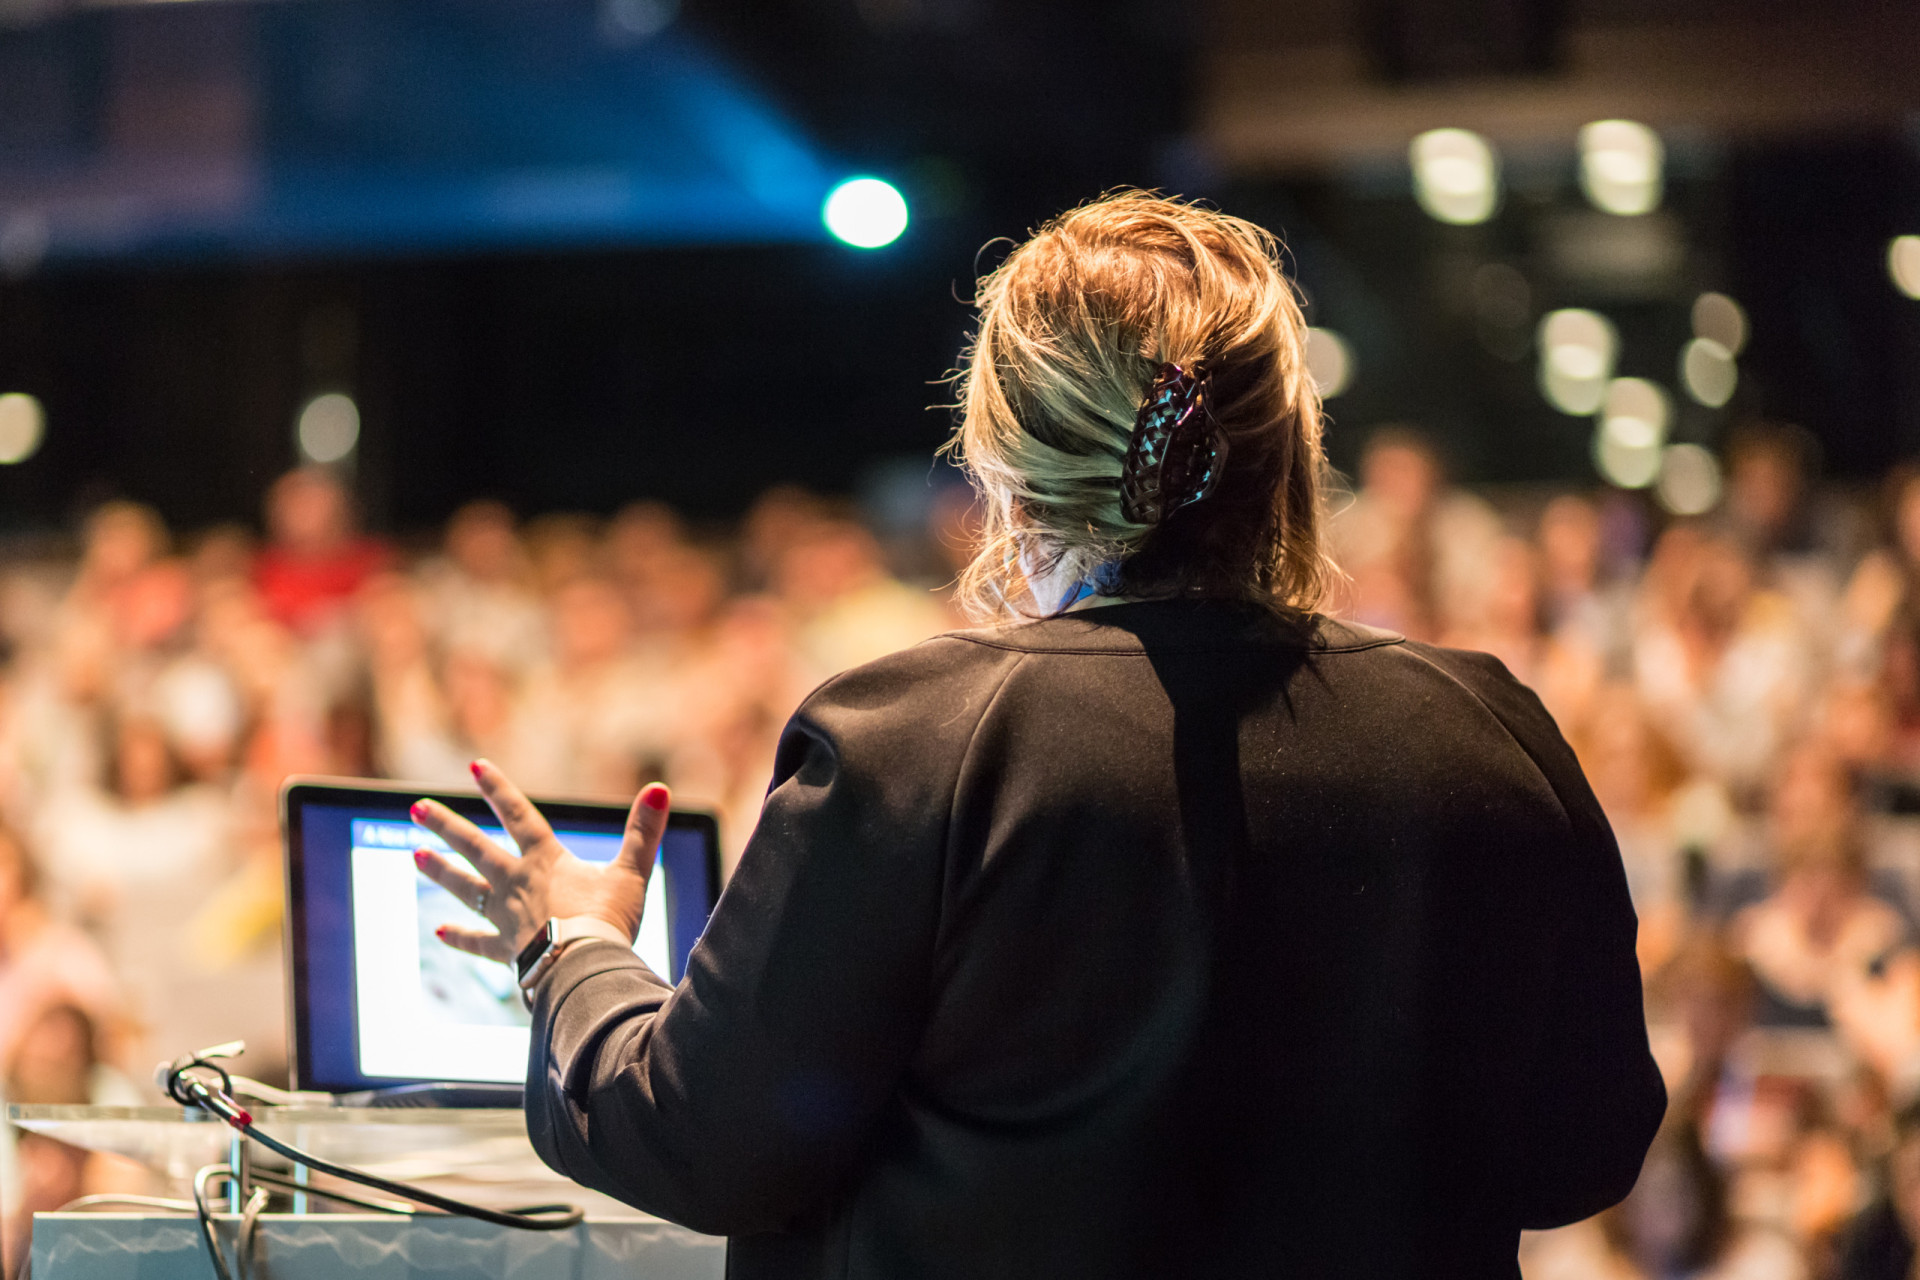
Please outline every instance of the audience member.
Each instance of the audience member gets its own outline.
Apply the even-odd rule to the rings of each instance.
[[[1731,540],[1682,524],[1662,535],[1649,565],[1635,643],[1635,676],[1640,695],[1693,769],[1717,779],[1744,796],[1754,797],[1807,709],[1814,672],[1812,656],[1799,623],[1785,599],[1759,586],[1744,552]]]
[[[459,508],[449,522],[443,542],[443,555],[422,565],[415,575],[420,580],[423,623],[443,650],[461,650],[485,656],[496,662],[524,667],[540,661],[547,642],[545,613],[533,586],[533,566],[521,542],[513,514],[503,503],[479,500]]]
[[[773,582],[776,594],[798,624],[793,638],[800,654],[819,678],[866,662],[951,627],[956,621],[931,593],[906,586],[887,573],[876,541],[863,527],[846,520],[820,520],[799,529],[774,559]]]
[[[125,1078],[102,1060],[95,1023],[84,1010],[74,1004],[56,1003],[44,1006],[5,1062],[4,1097],[12,1103],[67,1105],[136,1105],[142,1100]],[[148,1176],[133,1161],[90,1152],[38,1133],[24,1132],[15,1137],[6,1170],[15,1186],[6,1198],[6,1265],[17,1274],[32,1214],[55,1210],[86,1194],[144,1191]]]
[[[337,618],[365,580],[389,561],[385,546],[355,533],[351,501],[341,482],[325,468],[309,467],[286,474],[276,481],[267,497],[266,520],[271,542],[255,558],[251,576],[265,612],[276,622],[309,636]]]
[[[1761,1021],[1778,1025],[1828,1025],[1830,1004],[1873,976],[1910,938],[1903,913],[1871,894],[1852,783],[1838,759],[1822,744],[1813,743],[1796,750],[1785,762],[1773,792],[1769,829],[1776,869],[1776,885],[1767,899],[1741,910],[1732,923],[1735,944],[1758,976],[1762,1000]]]
[[[1692,908],[1687,859],[1706,852],[1688,841],[1698,833],[1683,831],[1675,796],[1686,775],[1680,760],[1627,688],[1616,686],[1603,690],[1574,740],[1583,768],[1612,826],[1621,853],[1640,926],[1638,950],[1644,974],[1658,972],[1680,943]]]
[[[1489,587],[1490,553],[1501,532],[1498,517],[1482,499],[1446,485],[1438,456],[1427,439],[1405,428],[1382,428],[1369,436],[1360,463],[1361,488],[1348,507],[1336,513],[1333,528],[1335,556],[1352,581],[1352,615],[1360,621],[1393,629],[1417,639],[1430,639],[1474,619]]]
[[[0,826],[0,1064],[13,1060],[40,1011],[57,1004],[73,1006],[88,1014],[97,1026],[117,1027],[124,1013],[118,982],[103,953],[83,931],[54,915],[38,893],[38,871],[16,833]]]

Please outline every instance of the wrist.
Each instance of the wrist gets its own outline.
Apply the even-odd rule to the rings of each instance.
[[[556,918],[565,933],[565,945],[591,939],[610,941],[629,948],[634,944],[634,933],[597,915],[582,914]]]
[[[623,928],[597,916],[579,915],[551,918],[542,925],[515,959],[519,986],[528,998],[549,973],[560,955],[575,946],[597,941],[609,942],[626,949],[632,947],[633,937]]]

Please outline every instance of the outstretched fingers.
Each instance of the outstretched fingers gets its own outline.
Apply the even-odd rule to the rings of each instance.
[[[531,852],[538,846],[555,839],[552,828],[538,810],[506,775],[489,761],[479,758],[469,766],[483,796],[523,855]]]
[[[514,958],[511,943],[499,933],[443,924],[435,930],[436,937],[447,946],[482,958],[499,962],[507,962]]]
[[[649,876],[654,866],[657,851],[668,824],[671,794],[664,784],[654,783],[642,789],[630,811],[620,851],[615,862],[645,877]]]
[[[439,836],[464,857],[490,882],[500,885],[512,871],[514,859],[489,838],[474,824],[439,802],[427,798],[414,802],[409,814],[417,824]]]
[[[491,892],[489,882],[430,849],[416,849],[414,856],[416,865],[423,875],[449,892],[459,901],[471,909],[478,910]]]

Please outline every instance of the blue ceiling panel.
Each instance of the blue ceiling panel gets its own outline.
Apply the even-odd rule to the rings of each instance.
[[[0,33],[0,270],[95,258],[457,251],[464,248],[801,241],[820,239],[819,205],[838,172],[794,123],[685,23],[643,37],[609,19],[634,7],[576,0],[201,0],[193,4],[83,11]]]

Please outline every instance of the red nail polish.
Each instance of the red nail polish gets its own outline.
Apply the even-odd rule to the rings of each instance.
[[[476,760],[470,763],[470,771],[477,781],[482,776],[483,762]]]
[[[430,857],[426,850],[416,850],[413,855],[417,866],[424,869],[430,865]]]
[[[446,926],[437,926],[434,931],[436,938],[444,940],[446,936],[447,932]]]
[[[411,816],[417,820],[422,818],[426,812],[426,803],[423,799],[422,801],[417,801],[411,806],[409,811]]]
[[[670,794],[667,788],[659,784],[653,784],[644,791],[642,797],[642,803],[648,807],[657,811],[665,811],[669,806]]]

